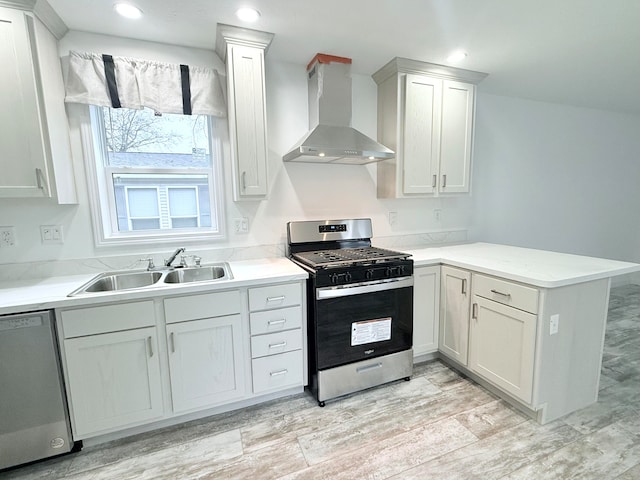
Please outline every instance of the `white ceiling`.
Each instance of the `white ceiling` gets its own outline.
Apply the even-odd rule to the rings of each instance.
[[[47,0],[70,29],[214,50],[216,23],[225,23],[274,33],[275,37],[268,53],[270,59],[300,64],[302,69],[317,52],[352,57],[354,73],[371,74],[395,56],[445,64],[448,53],[455,48],[464,48],[470,55],[459,67],[489,73],[480,86],[482,92],[640,114],[640,0],[285,0],[130,0],[144,11],[144,18],[134,21],[120,18],[112,11],[113,0]],[[253,25],[242,24],[234,15],[236,8],[246,5],[256,7],[263,16]]]

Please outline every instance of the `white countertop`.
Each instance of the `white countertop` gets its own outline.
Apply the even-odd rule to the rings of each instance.
[[[469,244],[409,250],[404,250],[413,256],[415,266],[433,265],[441,263],[474,271],[488,274],[544,288],[553,288],[631,273],[640,271],[640,264],[583,256],[487,243],[473,243]]]
[[[101,292],[71,297],[67,296],[98,275],[96,274],[61,276],[50,278],[0,282],[0,315],[46,309],[95,304],[104,302],[123,301],[171,295],[179,295],[259,285],[268,282],[283,282],[307,279],[308,273],[286,258],[268,258],[256,260],[234,261],[228,263],[232,272],[233,279],[220,281],[165,285],[139,289],[115,292]]]
[[[72,297],[67,296],[97,275],[93,274],[52,277],[53,278],[0,282],[0,315],[45,309],[95,304],[103,302],[124,301],[163,296],[189,294],[257,285],[268,282],[282,282],[299,280],[307,278],[307,272],[286,258],[269,258],[257,260],[236,261],[228,262],[234,279],[222,281],[155,286],[149,288],[115,292],[102,292]],[[500,277],[544,288],[553,288],[640,271],[640,264],[516,247],[483,243],[473,243],[461,245],[403,250],[412,255],[416,267],[430,265],[445,264]]]

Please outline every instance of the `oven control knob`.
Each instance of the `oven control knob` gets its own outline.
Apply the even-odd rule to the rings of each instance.
[[[337,284],[339,279],[338,274],[334,273],[335,274],[330,275],[330,279],[332,284]]]
[[[346,283],[351,282],[352,278],[352,276],[350,272],[346,272],[344,278]]]
[[[372,269],[367,269],[365,273],[365,278],[370,280],[371,279],[372,279],[374,274],[374,270]]]
[[[393,271],[392,267],[387,267],[385,273],[385,274],[387,277],[391,277],[393,273]]]
[[[399,275],[404,275],[405,271],[405,269],[403,265],[401,265],[397,267]]]

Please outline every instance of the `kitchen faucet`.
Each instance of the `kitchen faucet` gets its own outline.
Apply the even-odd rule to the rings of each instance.
[[[185,251],[185,247],[181,247],[177,249],[176,249],[174,253],[171,255],[169,259],[165,260],[164,264],[166,268],[167,267],[170,267],[172,263],[177,257],[177,256]]]

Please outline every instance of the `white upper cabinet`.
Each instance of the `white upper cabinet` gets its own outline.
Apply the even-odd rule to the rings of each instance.
[[[60,62],[57,51],[57,40],[47,28],[29,12],[0,6],[0,61],[3,66],[0,71],[0,165],[3,173],[0,177],[0,197],[10,198],[29,197],[54,198],[61,204],[77,202],[72,166],[68,127],[64,104],[64,90]]]
[[[484,78],[486,74],[399,58],[395,58],[373,75],[378,87],[378,140],[396,152],[396,158],[378,163],[378,198],[392,198],[429,196],[468,192],[470,187],[470,171],[472,147],[475,97],[475,85]]]
[[[464,193],[469,192],[470,184],[470,170],[472,150],[472,140],[474,113],[475,85],[467,83],[445,80],[442,84],[442,110],[440,134],[439,169],[439,193]]]
[[[265,67],[264,60],[265,52],[273,38],[273,34],[218,24],[217,31],[216,51],[227,66],[228,115],[233,171],[233,186],[234,200],[258,200],[266,198],[268,192],[266,104],[265,99]]]
[[[422,76],[409,74],[404,77],[404,83],[406,99],[403,118],[404,134],[402,143],[404,172],[402,176],[403,192],[407,194],[430,194],[436,192],[436,178],[438,173],[440,150],[440,142],[437,134],[440,130],[442,95],[442,82],[438,79]]]

